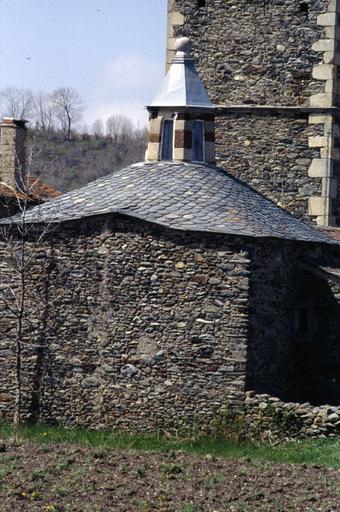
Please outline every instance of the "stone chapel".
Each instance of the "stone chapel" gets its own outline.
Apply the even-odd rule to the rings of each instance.
[[[214,79],[206,87],[196,68],[190,40],[184,36],[175,40],[173,60],[162,86],[149,108],[149,139],[145,162],[135,164],[30,210],[23,219],[20,215],[0,221],[3,229],[14,230],[23,223],[32,228],[26,242],[34,250],[27,289],[27,316],[24,355],[25,416],[28,420],[99,428],[147,431],[209,423],[224,407],[237,407],[249,411],[249,396],[267,397],[271,404],[295,402],[303,423],[310,420],[305,432],[327,433],[328,428],[339,429],[335,408],[340,402],[340,247],[331,230],[319,227],[306,218],[299,220],[270,197],[271,173],[290,175],[290,170],[275,161],[270,149],[279,136],[275,126],[289,131],[292,143],[282,142],[277,151],[287,163],[303,155],[305,169],[307,157],[295,136],[307,130],[305,107],[262,109],[244,104],[230,111],[213,105],[217,49],[204,50],[198,60],[204,79],[210,60]],[[1,340],[0,413],[9,418],[13,402],[13,321],[0,305]],[[231,163],[238,151],[232,152],[226,169],[215,164],[222,161],[227,137],[256,163],[260,179],[252,185],[238,177],[240,167]],[[10,250],[0,238],[0,273],[2,289],[12,279]],[[182,2],[184,12],[171,10],[173,26],[188,31],[194,2]],[[224,2],[206,1],[192,12],[207,21]],[[296,189],[285,184],[280,197],[286,207]],[[267,115],[272,128],[264,134],[257,132]],[[50,228],[42,241],[36,246],[36,235],[47,224]],[[302,217],[306,217],[305,198],[288,204],[301,206]],[[237,13],[242,2],[230,2],[230,15]],[[200,35],[203,47],[210,39],[208,27]],[[242,59],[230,50],[231,62]],[[253,101],[260,97],[254,82]],[[268,150],[258,148],[260,136]],[[250,123],[241,138],[239,128]],[[298,156],[288,159],[288,147]],[[275,2],[279,13],[282,5],[288,2]],[[265,2],[269,13],[274,2]],[[251,20],[254,11],[244,8]],[[235,31],[233,39],[245,37]],[[310,413],[321,419],[313,423]],[[171,2],[170,10],[181,5]],[[260,174],[260,161],[266,166]],[[326,106],[325,117],[332,113]],[[269,187],[261,194],[261,185]],[[334,420],[327,420],[330,410]]]

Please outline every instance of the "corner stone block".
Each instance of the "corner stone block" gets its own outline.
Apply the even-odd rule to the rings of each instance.
[[[314,178],[325,177],[330,174],[331,159],[314,159],[308,171],[309,176]]]
[[[309,215],[314,216],[324,216],[326,215],[326,211],[328,199],[324,197],[310,197],[308,200],[308,211]]]
[[[340,37],[340,27],[336,26],[327,26],[329,27],[325,27],[325,38],[328,39],[339,39]]]
[[[175,51],[175,46],[176,38],[169,38],[168,41],[168,50],[172,50]]]
[[[185,18],[184,17],[180,12],[170,12],[168,19],[169,20],[169,24],[173,25],[178,26],[184,25]]]
[[[313,69],[312,75],[314,79],[323,80],[331,80],[334,78],[335,70],[335,66],[331,64],[322,64],[315,66]]]
[[[340,12],[340,0],[330,0],[328,8],[329,13],[330,12]]]
[[[325,115],[311,114],[309,117],[309,124],[313,125],[320,124],[324,124],[326,121],[326,117]]]
[[[175,52],[174,50],[169,50],[168,48],[166,57],[167,59],[167,63],[171,65],[173,58],[174,60]]]
[[[318,94],[312,95],[310,98],[310,106],[313,107],[320,107],[322,108],[335,106],[333,104],[333,94],[331,93],[320,93]]]
[[[329,143],[330,142],[328,137],[324,136],[316,136],[314,137],[309,137],[308,142],[309,148],[316,148],[327,147],[327,146]]]
[[[159,160],[159,156],[160,144],[158,143],[149,143],[148,146],[146,154],[146,160],[152,161],[156,161]]]
[[[185,160],[185,149],[183,148],[174,148],[174,160],[178,160],[181,161]]]
[[[325,85],[325,92],[328,93],[333,93],[335,85],[334,83],[334,79],[329,79],[331,80],[326,80]]]
[[[323,59],[325,64],[329,64],[340,65],[340,54],[337,52],[332,51],[330,52],[325,52],[323,55]]]
[[[317,18],[317,25],[322,26],[332,26],[336,25],[337,19],[337,13],[335,12],[329,12],[319,15]]]
[[[156,134],[160,134],[161,131],[162,121],[163,118],[157,117],[159,118],[153,119],[149,122],[149,134],[152,135]]]
[[[172,12],[174,10],[175,0],[168,0],[168,12]]]
[[[330,51],[331,52],[335,50],[335,47],[336,43],[334,39],[320,39],[319,41],[315,42],[312,46],[312,50],[316,51],[317,52],[326,52]]]

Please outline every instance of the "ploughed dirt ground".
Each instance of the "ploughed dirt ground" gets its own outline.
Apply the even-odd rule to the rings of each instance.
[[[135,511],[204,512],[242,512],[273,511],[277,512],[298,511],[304,512],[313,511],[333,512],[340,511],[340,471],[321,466],[287,465],[245,460],[229,460],[207,456],[193,455],[181,452],[160,453],[150,452],[118,451],[105,448],[89,448],[82,446],[58,445],[42,445],[26,443],[18,446],[5,445],[1,447],[0,460],[0,512],[32,511],[43,512],[70,511],[131,512]]]

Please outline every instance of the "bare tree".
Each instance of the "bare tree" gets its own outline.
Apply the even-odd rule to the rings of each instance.
[[[127,139],[131,138],[134,128],[132,121],[127,117],[121,114],[116,114],[109,117],[106,122],[106,133],[112,138],[114,142],[126,142]]]
[[[84,108],[83,100],[75,89],[68,87],[62,87],[55,90],[51,93],[51,100],[55,115],[59,122],[62,130],[65,132],[68,140],[70,140],[72,130],[82,119]]]
[[[33,117],[34,113],[34,96],[31,90],[27,89],[22,89],[14,87],[6,87],[0,91],[1,103],[2,114],[6,116],[12,117],[16,119],[29,119]]]
[[[26,169],[26,181],[18,183],[11,204],[2,200],[2,206],[8,208],[9,216],[4,220],[0,221],[0,242],[5,249],[3,253],[5,265],[1,265],[0,278],[0,304],[2,304],[4,314],[14,321],[15,331],[13,338],[13,345],[15,356],[15,394],[13,422],[16,427],[22,423],[23,392],[23,352],[29,344],[31,349],[38,349],[37,345],[33,346],[31,342],[27,340],[27,334],[33,331],[33,320],[35,320],[36,314],[32,318],[32,298],[36,303],[38,293],[35,289],[33,298],[30,291],[31,275],[34,264],[37,249],[52,228],[52,224],[35,225],[27,222],[27,211],[32,205],[32,197],[36,196],[35,190],[38,180],[31,176],[31,165],[29,170]],[[13,201],[16,201],[17,213],[13,214]],[[32,393],[37,391],[31,388]],[[31,156],[28,162],[32,162]]]
[[[91,134],[95,136],[97,138],[104,136],[104,124],[102,120],[100,119],[96,119],[93,123],[91,127]]]
[[[46,131],[51,131],[54,127],[55,114],[53,110],[53,104],[52,99],[50,94],[40,91],[35,95],[34,101],[35,119],[37,128]]]

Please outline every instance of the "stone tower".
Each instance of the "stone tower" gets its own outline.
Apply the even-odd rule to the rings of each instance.
[[[309,216],[321,226],[340,225],[340,69],[340,0],[168,0],[168,37],[167,66],[173,60],[175,39],[180,36],[190,36],[199,73],[215,106],[216,122],[216,159],[218,163],[274,201],[300,217]]]

